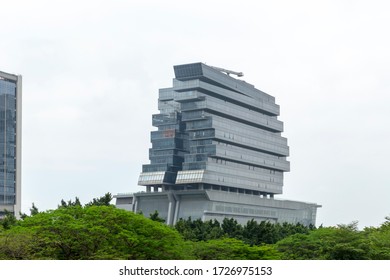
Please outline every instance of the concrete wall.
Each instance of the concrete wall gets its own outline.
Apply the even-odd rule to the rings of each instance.
[[[215,219],[221,221],[225,218],[234,218],[241,224],[245,224],[249,220],[277,222],[301,223],[307,226],[311,224],[315,224],[316,211],[319,205],[287,200],[279,200],[251,195],[208,190],[193,190],[189,191],[172,191],[162,192],[140,193],[133,194],[135,203],[126,207],[126,204],[117,204],[118,207],[125,209],[132,209],[137,212],[140,211],[147,217],[152,213],[157,210],[160,217],[166,220],[167,224],[173,225],[181,218],[187,220],[189,216],[193,219],[200,219],[204,221]]]

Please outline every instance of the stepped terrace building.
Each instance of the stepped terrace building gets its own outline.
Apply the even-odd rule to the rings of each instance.
[[[149,152],[150,163],[143,165],[138,184],[145,187],[144,191],[132,194],[116,194],[116,206],[137,212],[141,211],[147,216],[157,210],[160,216],[166,220],[167,224],[174,224],[181,218],[185,219],[189,217],[203,220],[233,218],[243,224],[252,219],[263,221],[315,224],[316,212],[319,205],[294,201],[274,199],[276,195],[283,194],[283,174],[290,170],[290,164],[287,160],[289,149],[286,138],[282,137],[283,124],[278,118],[280,111],[274,97],[257,89],[252,85],[230,76],[232,74],[243,75],[235,72],[205,65],[201,63],[174,66],[175,77],[171,88],[160,89],[158,103],[159,114],[153,115],[152,121],[157,130],[151,132],[152,147]]]
[[[4,216],[7,211],[13,213],[18,218],[21,210],[21,127],[22,83],[22,77],[6,73],[0,71],[0,218]]]

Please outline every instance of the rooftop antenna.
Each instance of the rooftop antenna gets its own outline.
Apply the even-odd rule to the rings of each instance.
[[[229,76],[231,75],[229,74],[237,75],[235,76],[241,77],[245,75],[241,72],[237,72],[230,70],[225,69],[213,66],[209,66],[214,69],[225,73]]]

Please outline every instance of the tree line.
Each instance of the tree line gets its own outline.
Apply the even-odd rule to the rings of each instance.
[[[199,219],[195,220],[189,218],[185,220],[181,219],[176,223],[175,228],[182,236],[185,240],[198,241],[205,241],[224,238],[234,238],[240,240],[249,245],[274,244],[287,237],[298,233],[307,234],[316,227],[312,225],[307,227],[299,223],[295,224],[287,223],[272,223],[268,221],[264,221],[258,222],[252,219],[244,225],[239,224],[234,218],[225,218],[221,223],[216,220],[203,221]]]
[[[221,222],[214,220],[205,222],[191,219],[179,220],[174,227],[166,226],[156,211],[147,218],[142,215],[117,208],[109,203],[113,197],[109,193],[102,197],[97,198],[84,205],[77,198],[73,201],[62,201],[56,209],[41,212],[33,203],[29,215],[23,214],[21,220],[16,220],[10,213],[0,220],[0,259],[26,259],[81,260],[104,259],[110,260],[143,259],[181,259],[218,260],[303,259],[310,260],[333,259],[360,260],[371,259],[390,259],[390,218],[386,217],[383,224],[378,227],[371,227],[358,230],[356,222],[346,225],[339,225],[332,227],[308,227],[298,224],[259,222],[252,220],[242,226],[233,219],[225,219]]]

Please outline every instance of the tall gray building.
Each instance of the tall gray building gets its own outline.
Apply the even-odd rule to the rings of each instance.
[[[18,218],[21,210],[21,133],[22,79],[23,77],[6,73],[0,71],[0,219],[5,213],[5,211],[12,212]]]
[[[137,184],[144,186],[146,191],[132,194],[120,194],[116,196],[116,206],[134,211],[141,211],[147,216],[156,210],[171,225],[181,218],[199,218],[203,220],[233,218],[244,224],[250,219],[309,224],[315,224],[317,204],[275,199],[275,195],[282,194],[283,188],[283,173],[289,171],[290,165],[286,158],[289,154],[287,139],[281,136],[284,124],[278,119],[279,107],[275,102],[275,98],[257,89],[252,85],[229,76],[233,74],[240,76],[243,74],[197,63],[183,65],[174,66],[175,76],[172,88],[160,89],[158,102],[159,114],[153,115],[153,126],[157,127],[157,131],[151,132],[152,147],[149,151],[150,163],[144,165]]]

